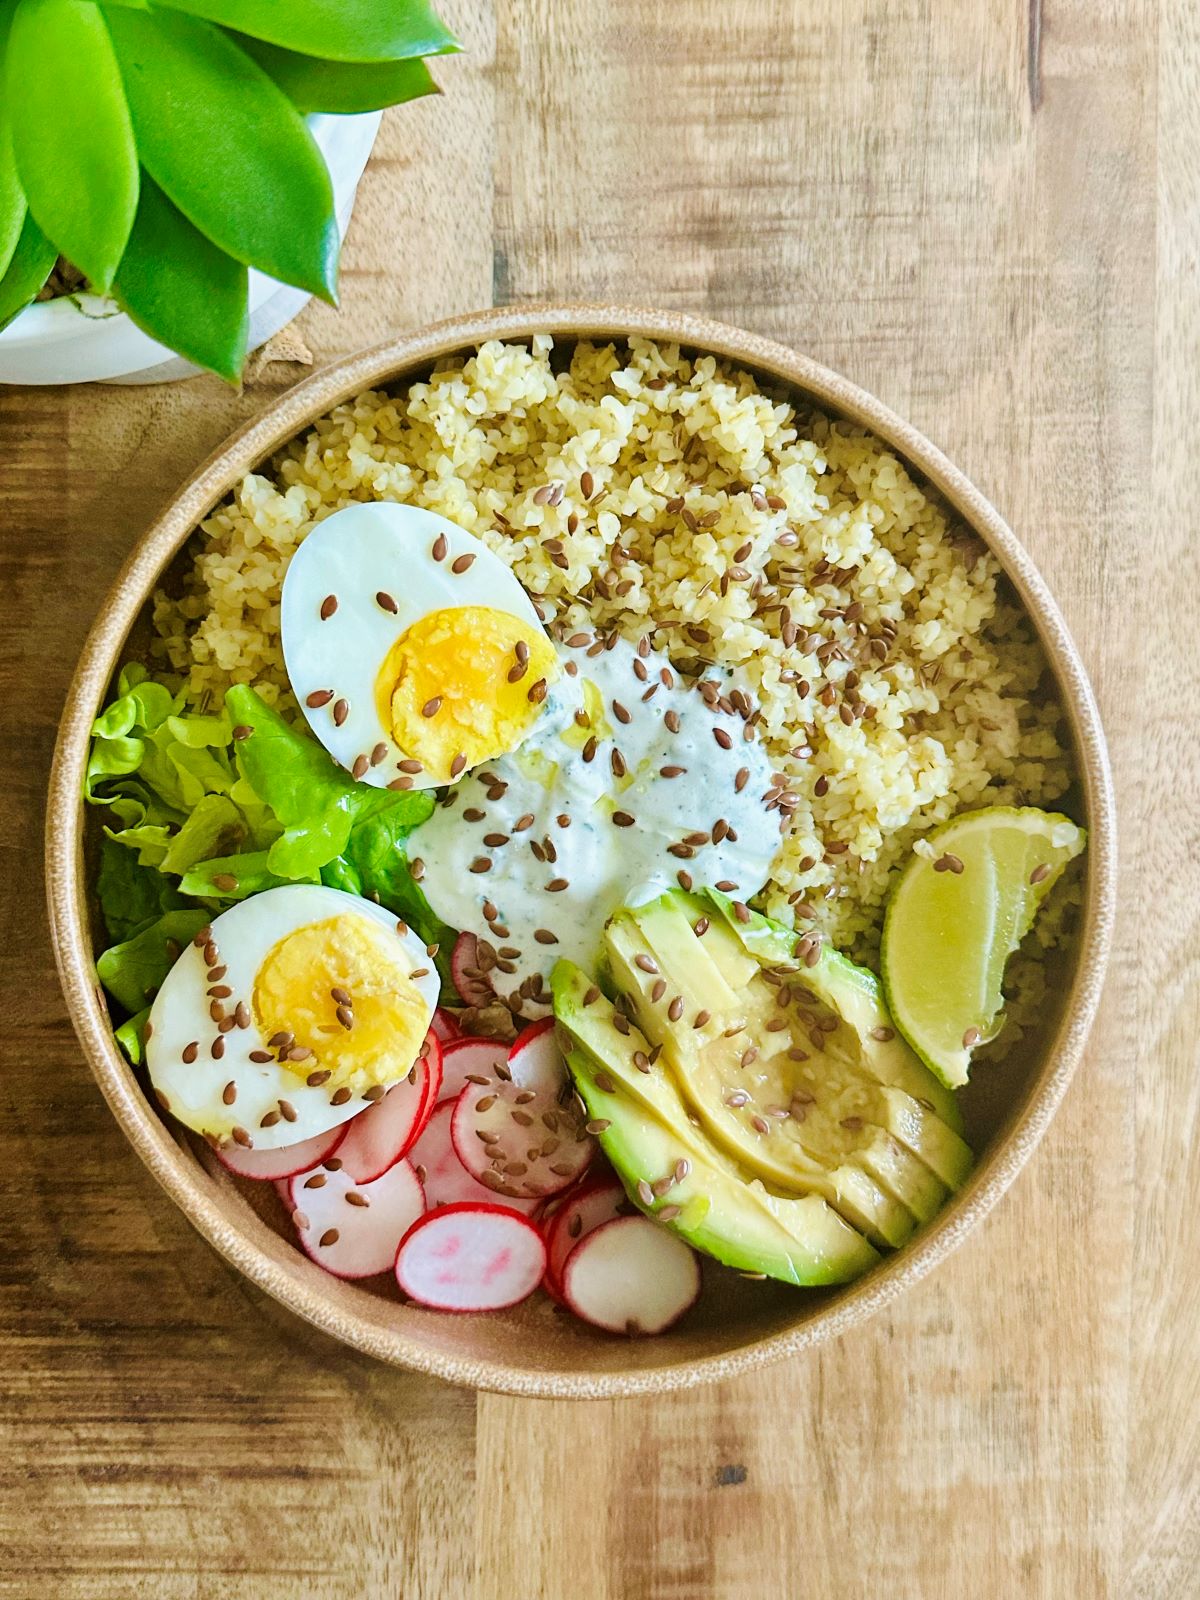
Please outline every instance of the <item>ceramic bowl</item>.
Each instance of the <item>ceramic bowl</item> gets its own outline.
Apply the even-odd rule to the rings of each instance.
[[[145,1164],[205,1238],[248,1277],[312,1324],[384,1361],[484,1388],[533,1396],[598,1397],[666,1390],[731,1376],[811,1347],[872,1315],[941,1261],[987,1214],[1026,1162],[1059,1103],[1081,1053],[1101,988],[1113,914],[1115,841],[1110,779],[1100,722],[1082,663],[1057,607],[1028,555],[993,507],[925,438],[862,389],[800,355],[749,333],[691,316],[609,307],[544,307],[480,313],[411,334],[342,361],[306,379],[225,444],[178,493],[131,553],[84,648],[62,719],[49,799],[47,841],[49,903],[65,996],[87,1060],[120,1125]],[[336,404],[366,388],[403,383],[487,338],[525,339],[545,331],[561,341],[643,335],[727,358],[805,401],[865,425],[886,441],[994,552],[1037,628],[1063,707],[1077,777],[1069,806],[1089,830],[1083,912],[1071,945],[1057,951],[1042,1026],[965,1094],[964,1108],[979,1163],[966,1187],[909,1244],[849,1287],[809,1292],[717,1272],[711,1289],[675,1332],[635,1342],[603,1336],[560,1314],[543,1295],[506,1314],[446,1316],[401,1304],[387,1289],[338,1281],[310,1263],[288,1238],[286,1220],[270,1186],[238,1183],[157,1112],[117,1047],[94,969],[93,914],[84,847],[97,819],[86,815],[80,798],[91,722],[105,701],[129,636],[155,586],[200,521],[242,477]]]

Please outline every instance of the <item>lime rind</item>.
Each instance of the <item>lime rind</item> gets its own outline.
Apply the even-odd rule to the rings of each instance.
[[[890,894],[883,931],[881,969],[888,1005],[899,1030],[920,1058],[949,1088],[966,1083],[973,1049],[995,1037],[1003,1023],[1003,979],[1007,962],[1031,928],[1041,904],[1068,864],[1085,849],[1086,832],[1064,815],[1033,808],[992,807],[960,815],[926,836],[924,849],[915,851]],[[947,855],[962,863],[962,871],[934,869]]]

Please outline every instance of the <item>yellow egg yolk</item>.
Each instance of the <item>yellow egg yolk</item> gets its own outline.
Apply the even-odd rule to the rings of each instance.
[[[381,720],[407,758],[419,760],[427,774],[443,783],[480,763],[517,748],[539,714],[548,686],[558,675],[557,655],[539,626],[502,610],[468,605],[431,612],[409,627],[392,646],[376,678],[376,705]]]
[[[253,990],[253,1016],[266,1042],[278,1034],[292,1035],[293,1049],[312,1052],[301,1060],[285,1060],[283,1064],[303,1081],[316,1071],[330,1074],[322,1081],[331,1093],[344,1085],[356,1096],[373,1087],[390,1085],[406,1075],[416,1060],[426,1033],[429,1009],[414,980],[406,951],[388,936],[388,931],[362,915],[346,914],[300,927],[279,940],[259,966]]]

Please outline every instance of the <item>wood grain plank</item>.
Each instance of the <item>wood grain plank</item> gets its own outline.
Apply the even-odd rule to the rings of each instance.
[[[1195,716],[1200,677],[1190,606],[1200,590],[1200,522],[1186,490],[1200,434],[1200,379],[1195,358],[1200,332],[1200,291],[1195,270],[1200,237],[1200,116],[1195,93],[1200,54],[1193,6],[1172,1],[1161,8],[1158,44],[1159,137],[1152,507],[1148,524],[1143,500],[1131,509],[1130,531],[1136,571],[1124,592],[1142,594],[1122,630],[1118,660],[1136,664],[1126,683],[1115,728],[1126,776],[1124,818],[1128,897],[1125,945],[1137,1069],[1135,1103],[1138,1186],[1130,1318],[1129,1474],[1124,1517],[1127,1593],[1138,1600],[1189,1600],[1200,1574],[1200,1477],[1195,1446],[1200,1427],[1200,1220],[1194,1197],[1200,1188],[1200,959],[1200,829],[1194,776],[1200,769],[1200,727]]]

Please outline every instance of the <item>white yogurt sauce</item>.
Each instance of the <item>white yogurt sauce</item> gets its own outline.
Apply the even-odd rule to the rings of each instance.
[[[763,804],[772,779],[767,755],[739,715],[709,707],[697,690],[681,683],[663,656],[651,652],[642,659],[626,641],[589,656],[586,644],[559,646],[567,670],[547,700],[545,712],[520,748],[464,778],[410,841],[410,855],[424,861],[423,890],[438,917],[489,942],[513,970],[489,973],[498,993],[545,984],[556,961],[564,955],[591,970],[606,919],[619,907],[677,885],[681,871],[698,885],[718,886],[744,900],[762,887],[779,844],[779,814]]]

